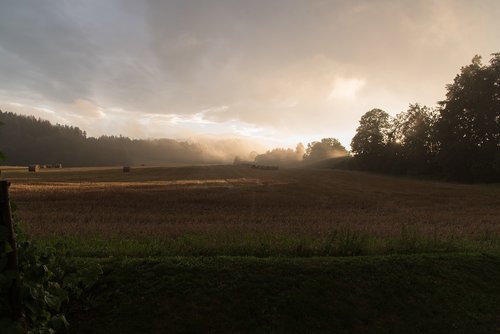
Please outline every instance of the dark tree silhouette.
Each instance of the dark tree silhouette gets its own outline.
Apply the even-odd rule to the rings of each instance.
[[[372,109],[363,115],[360,120],[360,124],[356,131],[351,143],[352,152],[358,161],[360,167],[364,169],[382,171],[387,167],[385,161],[388,154],[387,143],[389,142],[389,138],[391,127],[389,114],[380,109]]]
[[[302,143],[298,143],[295,150],[288,148],[289,149],[281,148],[277,148],[270,150],[263,154],[255,156],[255,163],[263,165],[267,165],[286,166],[292,167],[298,165],[302,160],[304,153],[304,147]]]
[[[316,141],[308,144],[307,148],[303,157],[304,161],[310,162],[323,160],[336,157],[346,156],[348,153],[344,146],[335,138],[324,138],[319,142]]]
[[[438,116],[437,112],[432,109],[416,103],[410,105],[408,110],[397,115],[393,121],[391,130],[389,133],[389,148],[393,160],[392,172],[397,173],[422,174],[430,174],[435,172],[436,168],[435,162],[438,146],[436,141],[435,126]]]
[[[439,160],[447,177],[452,179],[466,181],[500,181],[500,52],[492,55],[489,65],[482,64],[480,56],[475,56],[471,64],[462,68],[460,73],[455,78],[453,83],[447,86],[446,99],[440,103],[440,118],[437,124],[437,133],[440,144]]]
[[[500,53],[495,53],[487,66],[483,64],[479,56],[474,57],[471,64],[462,68],[452,84],[447,85],[446,99],[439,103],[438,111],[412,103],[407,111],[399,114],[392,121],[387,113],[379,109],[373,109],[363,115],[351,145],[355,157],[351,167],[386,172],[417,175],[434,175],[461,181],[500,182]]]

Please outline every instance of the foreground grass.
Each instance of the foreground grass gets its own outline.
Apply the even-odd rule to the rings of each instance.
[[[222,256],[293,257],[381,255],[434,253],[469,252],[500,252],[500,236],[494,234],[471,237],[451,235],[443,236],[430,236],[418,233],[413,227],[403,226],[399,235],[394,237],[376,236],[352,230],[348,227],[336,229],[322,235],[293,234],[281,235],[258,232],[246,232],[222,231],[199,234],[186,234],[171,238],[159,237],[152,236],[148,237],[125,238],[121,237],[109,238],[72,236],[74,237],[50,237],[40,238],[36,241],[43,246],[64,250],[71,256],[80,257],[106,257],[110,256],[121,257],[182,256]]]
[[[89,311],[83,311],[79,305],[74,305],[69,315],[72,333],[82,333],[322,333],[494,333],[500,329],[500,256],[475,254],[414,255],[375,257],[321,258],[185,257],[135,259],[97,259],[104,267],[105,274],[96,287],[87,294],[91,302]]]

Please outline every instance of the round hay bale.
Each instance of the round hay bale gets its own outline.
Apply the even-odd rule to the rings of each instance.
[[[39,165],[35,164],[32,164],[28,166],[28,171],[31,172],[37,172],[39,169],[40,168]]]

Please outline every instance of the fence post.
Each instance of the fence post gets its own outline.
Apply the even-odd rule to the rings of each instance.
[[[12,250],[7,255],[7,263],[6,270],[14,272],[18,274],[19,272],[17,248],[15,234],[13,226],[11,209],[8,190],[10,185],[10,182],[4,180],[0,180],[0,225],[6,226],[7,236],[7,242],[9,243]],[[12,310],[12,315],[14,320],[19,320],[23,318],[21,304],[19,284],[18,278],[15,278],[9,290],[9,300]]]

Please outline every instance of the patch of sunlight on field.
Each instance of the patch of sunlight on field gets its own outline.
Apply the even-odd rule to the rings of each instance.
[[[148,188],[157,187],[166,188],[170,187],[177,188],[208,188],[212,187],[219,188],[232,188],[238,186],[262,186],[264,185],[263,181],[259,179],[243,178],[236,178],[234,179],[194,179],[163,181],[148,181],[126,182],[42,182],[22,184],[15,184],[15,189],[22,191],[44,191],[57,190],[86,189],[128,188]],[[283,184],[278,182],[275,184]]]

